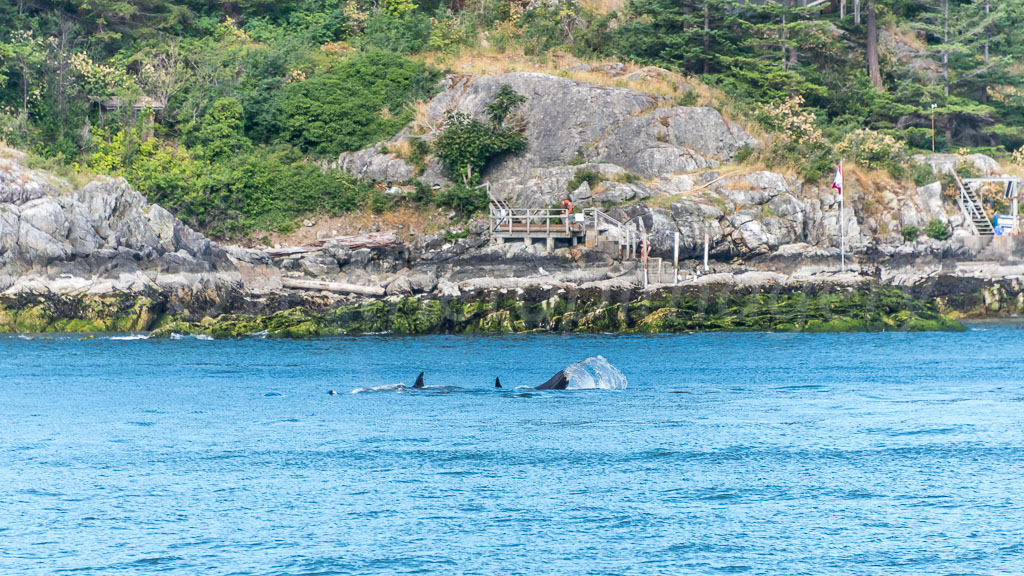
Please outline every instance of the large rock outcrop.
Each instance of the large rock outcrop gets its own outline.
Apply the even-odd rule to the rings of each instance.
[[[122,179],[98,179],[77,189],[44,173],[25,168],[16,152],[3,149],[0,158],[0,290],[86,290],[98,292],[178,288],[195,288],[231,283],[237,280],[237,270],[221,249],[158,205],[152,205]]]
[[[508,85],[527,99],[515,111],[524,120],[527,150],[498,160],[483,175],[492,195],[519,207],[548,207],[569,196],[578,208],[602,207],[623,221],[639,219],[650,233],[655,256],[672,253],[675,233],[679,232],[682,257],[700,256],[706,228],[712,256],[723,258],[748,258],[770,254],[787,245],[808,245],[824,253],[837,252],[840,241],[840,213],[837,195],[774,172],[735,170],[720,174],[719,165],[733,158],[742,147],[759,147],[758,141],[711,108],[675,106],[664,96],[535,73],[516,73],[482,77],[450,76],[439,94],[430,101],[416,126],[438,128],[449,111],[459,111],[484,120],[486,108],[502,85]],[[877,244],[896,245],[904,243],[901,230],[908,226],[922,227],[935,218],[954,229],[962,223],[944,200],[937,184],[906,190],[862,190],[852,185],[843,216],[848,247],[858,251]],[[404,180],[415,176],[432,183],[445,184],[443,173],[433,160],[418,177],[413,166],[392,151],[413,134],[406,129],[391,142],[339,157],[338,165],[362,176],[384,180]],[[980,156],[966,159],[986,174],[1000,169],[990,158]],[[581,170],[597,175],[598,183],[570,184]],[[928,160],[941,172],[947,159],[935,155]],[[428,131],[420,136],[429,140],[434,134]]]
[[[742,147],[760,145],[738,125],[728,123],[719,112],[711,108],[672,106],[668,98],[625,88],[609,87],[539,73],[514,73],[480,77],[453,76],[447,79],[442,92],[427,104],[425,124],[439,127],[448,111],[459,111],[486,120],[486,108],[502,85],[508,85],[527,100],[514,111],[525,121],[526,151],[497,161],[484,176],[493,194],[521,206],[545,206],[564,198],[570,191],[565,186],[579,169],[588,168],[609,176],[626,172],[644,178],[715,168],[735,155]],[[400,180],[413,176],[413,167],[393,153],[385,153],[380,145],[368,150],[340,155],[338,165],[356,174],[382,180]],[[435,164],[421,176],[429,182],[443,183],[443,174]],[[396,136],[396,142],[411,136],[407,131]]]

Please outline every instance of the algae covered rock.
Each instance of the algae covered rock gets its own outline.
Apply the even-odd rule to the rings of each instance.
[[[166,299],[157,293],[148,295],[123,292],[113,292],[99,295],[86,293],[60,294],[49,293],[6,295],[0,296],[0,332],[15,333],[78,332],[143,332],[151,330],[158,324],[166,309]]]
[[[476,292],[450,299],[425,299],[410,297],[343,306],[321,314],[300,307],[267,315],[224,315],[197,323],[169,322],[153,335],[167,336],[173,333],[200,333],[218,337],[238,337],[257,334],[273,337],[298,337],[376,333],[410,334],[567,332],[588,333],[672,333],[696,331],[811,331],[960,330],[962,325],[939,312],[935,303],[917,299],[897,289],[869,285],[855,289],[820,287],[810,292],[788,289],[767,291],[756,288],[740,290],[725,285],[709,290],[706,286],[701,289],[681,289],[650,292],[612,291],[528,291],[515,297],[497,292]]]

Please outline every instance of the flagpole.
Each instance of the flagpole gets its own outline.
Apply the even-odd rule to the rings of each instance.
[[[841,250],[841,272],[845,272],[845,208],[844,210],[845,202],[845,194],[842,188],[840,188],[840,216]],[[843,173],[843,180],[842,187],[845,188],[845,173]],[[842,161],[840,163],[840,171],[843,172]]]
[[[844,198],[845,194],[841,194],[840,200],[840,220],[841,242],[841,272],[845,272],[845,229],[844,220],[845,222]]]
[[[838,192],[840,203],[839,223],[841,242],[840,248],[841,260],[841,272],[845,272],[845,196],[844,192],[845,182],[842,159],[836,171],[832,185],[832,189]]]

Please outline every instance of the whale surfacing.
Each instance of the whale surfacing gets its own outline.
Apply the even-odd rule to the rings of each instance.
[[[425,388],[424,379],[423,381],[424,372],[421,372],[416,379],[413,388],[419,389],[420,388]]]
[[[560,370],[546,382],[534,388],[537,390],[565,390],[569,383],[569,381],[565,374],[565,370]]]
[[[502,386],[500,382],[500,378],[498,377],[496,377],[495,382],[495,388],[502,388]]]

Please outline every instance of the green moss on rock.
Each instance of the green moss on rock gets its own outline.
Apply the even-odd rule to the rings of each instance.
[[[296,306],[266,315],[223,314],[192,321],[167,314],[163,299],[132,294],[0,297],[0,332],[84,332],[153,330],[153,335],[205,334],[224,339],[262,333],[269,337],[297,338],[345,334],[394,333],[406,334],[568,332],[665,333],[699,331],[791,331],[956,330],[963,327],[949,316],[941,314],[934,300],[919,300],[892,287],[866,286],[857,289],[824,287],[806,291],[742,291],[726,285],[716,289],[679,287],[674,290],[633,294],[628,291],[535,291],[513,296],[485,292],[471,293],[456,299],[422,299],[413,297],[372,301],[333,308]]]

